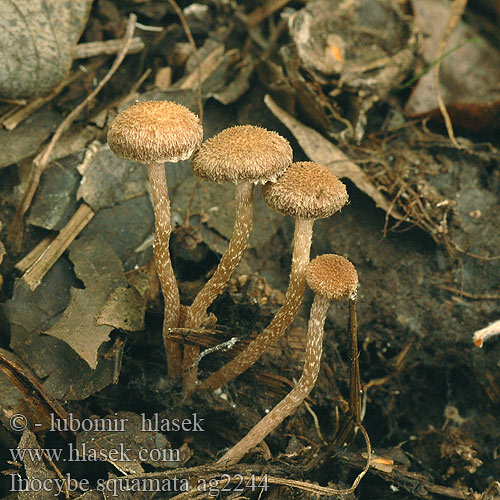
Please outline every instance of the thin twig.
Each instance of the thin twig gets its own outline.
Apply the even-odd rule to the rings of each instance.
[[[69,85],[86,74],[96,70],[103,64],[104,60],[99,60],[84,68],[82,67],[66,78],[46,96],[37,98],[33,100],[21,108],[4,120],[3,125],[7,130],[13,130],[23,121],[47,103],[51,101],[65,89]]]
[[[22,243],[24,227],[23,226],[23,218],[30,206],[39,184],[41,176],[48,164],[51,153],[55,145],[62,135],[70,126],[76,118],[87,105],[102,89],[108,82],[117,70],[123,61],[131,44],[135,27],[136,18],[135,14],[131,14],[128,20],[122,48],[115,59],[109,71],[90,94],[66,117],[55,132],[46,148],[34,159],[33,166],[27,188],[17,209],[9,231],[8,240],[13,244],[17,251],[19,251]]]
[[[444,290],[463,297],[473,300],[500,300],[500,294],[474,294],[446,285],[438,285],[438,287]]]
[[[76,211],[68,222],[53,241],[47,246],[43,252],[24,274],[22,278],[29,286],[30,290],[34,291],[40,284],[43,278],[50,269],[78,235],[85,227],[95,214],[89,206],[83,203]]]
[[[201,124],[203,121],[203,113],[202,90],[202,84],[201,63],[196,45],[189,26],[182,11],[179,6],[175,0],[169,0],[169,2],[175,11],[182,25],[187,37],[190,44],[193,50],[193,56],[195,59],[197,67],[197,87],[196,85],[198,104],[198,112]]]
[[[92,42],[83,43],[76,45],[72,53],[73,60],[80,59],[89,58],[101,55],[111,55],[116,54],[122,49],[123,43],[122,38],[117,40],[111,40]],[[127,53],[128,55],[140,52],[144,49],[145,45],[140,37],[134,37],[131,42],[130,46]]]

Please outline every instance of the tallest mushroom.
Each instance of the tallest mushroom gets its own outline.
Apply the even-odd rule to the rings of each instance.
[[[295,219],[295,227],[291,269],[288,289],[282,306],[270,323],[243,351],[200,384],[200,389],[213,391],[242,373],[258,360],[263,353],[278,340],[292,322],[301,304],[306,281],[306,269],[309,262],[314,220],[329,217],[343,207],[349,201],[345,185],[326,167],[313,162],[295,162],[286,171],[275,183],[267,183],[262,190],[262,195],[267,206],[285,215],[292,215]]]
[[[201,178],[220,183],[229,181],[234,183],[236,188],[236,213],[233,231],[228,247],[211,278],[200,291],[189,308],[185,324],[186,328],[198,328],[205,316],[207,309],[216,297],[220,294],[240,260],[247,243],[252,228],[253,218],[253,189],[255,184],[274,181],[283,174],[292,162],[293,153],[288,141],[277,133],[253,125],[239,125],[224,130],[204,143],[195,154],[192,161],[193,172]],[[185,393],[189,394],[194,388],[197,378],[196,368],[192,366],[199,354],[199,348],[195,346],[185,346],[183,367],[186,371],[183,385]]]
[[[109,128],[107,138],[110,149],[118,157],[146,164],[152,193],[155,218],[154,258],[164,298],[165,311],[164,316],[163,335],[167,356],[169,375],[179,377],[181,370],[181,354],[179,345],[168,338],[170,328],[178,326],[180,307],[178,285],[172,268],[169,250],[169,243],[171,231],[170,202],[164,162],[173,163],[190,158],[195,150],[200,146],[203,134],[202,127],[197,116],[184,106],[173,102],[165,101],[146,101],[136,103],[119,114]]]

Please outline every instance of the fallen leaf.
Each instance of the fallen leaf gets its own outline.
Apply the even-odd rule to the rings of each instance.
[[[46,107],[32,115],[12,131],[8,131],[4,129],[0,129],[0,143],[2,146],[2,153],[0,156],[0,168],[8,166],[36,153],[40,146],[59,125],[61,118],[60,114]]]
[[[77,194],[77,199],[83,198],[86,203],[96,212],[103,208],[108,208],[125,201],[142,195],[148,192],[148,180],[146,167],[138,163],[116,158],[107,145],[102,147],[87,165],[81,164],[79,168],[82,179]]]
[[[122,473],[141,473],[145,471],[140,463],[144,462],[155,467],[170,468],[178,467],[181,461],[181,454],[179,450],[172,448],[170,442],[163,434],[150,430],[144,429],[141,415],[131,412],[122,411],[100,418],[96,417],[94,421],[96,430],[88,431],[77,434],[76,445],[82,456],[88,457],[90,461],[93,456],[103,456]],[[127,453],[121,456],[117,452],[127,449]]]
[[[121,329],[125,331],[138,331],[144,329],[144,320],[146,304],[143,298],[135,288],[118,287],[111,292],[101,310],[96,318],[97,325],[107,325],[117,329]]]
[[[235,186],[231,183],[218,184],[208,181],[203,181],[191,174],[178,186],[172,199],[172,211],[178,214],[183,221],[188,211],[190,216],[199,216],[199,227],[204,226],[216,234],[213,239],[202,230],[203,241],[219,253],[224,252],[233,230],[235,215]],[[281,214],[268,210],[258,192],[258,186],[255,190],[254,201],[255,205],[254,212],[254,227],[274,227],[281,218]],[[258,249],[265,245],[273,235],[273,231],[252,231],[248,245]],[[221,244],[220,235],[227,241],[223,249]]]
[[[139,252],[135,250],[154,232],[154,217],[152,205],[148,194],[127,200],[110,208],[104,208],[99,211],[81,233],[79,237],[102,237],[108,242],[121,260],[126,271],[130,270],[137,266],[144,266],[152,255],[152,248]]]
[[[81,358],[64,341],[39,333],[50,328],[58,320],[68,304],[71,286],[77,285],[70,263],[62,256],[47,274],[38,288],[33,293],[21,278],[16,279],[12,299],[0,306],[10,324],[11,334],[11,348],[35,374],[43,383],[44,389],[54,398],[65,400],[81,400],[102,389],[114,381],[120,364],[121,352],[119,347],[104,346],[100,351],[102,356],[96,370],[92,370],[85,361]]]
[[[40,184],[30,209],[27,219],[28,223],[45,229],[58,231],[62,229],[76,211],[77,207],[75,196],[80,181],[80,177],[76,168],[78,161],[78,155],[70,155],[49,168],[42,175]]]
[[[72,61],[71,53],[86,24],[93,0],[74,0],[70,2],[62,2],[58,0],[12,0],[2,3],[2,10],[0,36],[0,45],[2,49],[2,58],[0,58],[0,96],[8,98],[35,97],[47,94],[62,81],[69,71]]]
[[[95,369],[97,365],[98,352],[100,345],[109,340],[109,334],[114,327],[98,324],[96,319],[111,293],[118,287],[127,287],[127,282],[123,273],[122,263],[110,245],[100,237],[94,238],[81,238],[75,241],[70,247],[70,258],[74,265],[75,274],[80,278],[85,285],[84,289],[72,288],[70,303],[57,323],[49,329],[46,333],[65,342],[86,361],[91,368]]]
[[[2,398],[0,400],[0,415],[6,428],[11,426],[7,419],[16,414],[22,414],[26,419],[27,428],[35,432],[47,431],[50,427],[51,416],[55,415],[62,419],[66,418],[66,412],[59,402],[49,395],[36,377],[15,354],[0,348],[0,382]]]

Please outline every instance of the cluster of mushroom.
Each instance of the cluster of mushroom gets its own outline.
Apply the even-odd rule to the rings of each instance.
[[[155,217],[154,256],[164,298],[165,314],[163,333],[167,356],[169,374],[176,377],[183,373],[183,388],[186,396],[198,389],[214,390],[248,369],[286,330],[293,320],[301,303],[307,280],[317,297],[312,307],[308,332],[307,351],[303,374],[298,384],[290,394],[220,460],[233,464],[297,408],[313,387],[318,374],[321,355],[322,333],[329,300],[356,297],[357,276],[352,263],[337,255],[324,255],[309,263],[314,220],[331,216],[349,201],[345,186],[328,168],[313,162],[293,162],[291,148],[287,140],[278,134],[259,127],[247,125],[230,127],[202,144],[202,128],[197,116],[180,104],[165,101],[137,102],[118,115],[108,130],[108,143],[112,151],[119,157],[147,164],[153,198]],[[253,188],[256,183],[263,184],[262,194],[267,207],[295,218],[295,227],[291,271],[284,303],[270,323],[241,353],[202,382],[198,384],[196,365],[200,349],[195,346],[185,346],[182,360],[180,346],[169,338],[170,329],[180,326],[197,329],[202,324],[209,306],[222,291],[240,260],[252,229],[253,211]],[[230,181],[236,184],[236,213],[233,233],[227,249],[214,273],[187,309],[181,324],[179,292],[169,253],[169,241],[171,230],[169,194],[163,163],[191,158],[193,172],[203,179],[218,182]]]

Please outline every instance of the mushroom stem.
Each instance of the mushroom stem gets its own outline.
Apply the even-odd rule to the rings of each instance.
[[[253,190],[254,186],[252,182],[246,181],[236,184],[236,212],[233,232],[229,244],[214,273],[195,298],[187,313],[185,327],[193,329],[198,328],[206,315],[206,311],[215,299],[222,291],[240,261],[247,244],[252,229],[253,219]],[[197,367],[193,366],[199,355],[200,347],[185,345],[183,365],[184,372],[183,385],[185,394],[188,394],[194,390],[197,380]]]
[[[155,263],[161,286],[164,299],[164,309],[163,338],[166,351],[169,375],[173,377],[179,377],[181,373],[182,362],[180,345],[169,338],[170,328],[178,326],[180,306],[179,290],[172,266],[169,249],[169,245],[171,230],[170,201],[164,163],[150,162],[147,166],[153,201],[155,220],[154,253]]]
[[[311,308],[308,328],[306,353],[302,375],[298,383],[287,396],[283,399],[263,418],[236,444],[217,461],[215,465],[223,465],[224,467],[235,464],[250,450],[258,444],[286,418],[296,410],[308,395],[314,386],[320,370],[324,327],[327,312],[330,302],[328,298],[316,295]]]
[[[282,306],[265,330],[258,335],[241,353],[202,382],[198,388],[213,391],[242,373],[255,363],[266,350],[278,340],[292,322],[301,304],[306,282],[305,273],[309,261],[314,219],[295,219],[294,246],[293,250],[291,270],[288,289],[285,296],[285,300]]]

